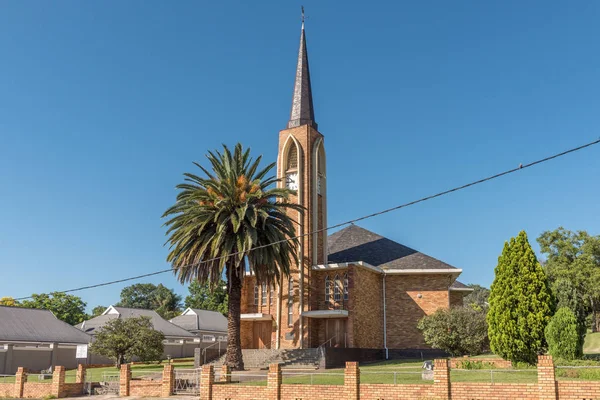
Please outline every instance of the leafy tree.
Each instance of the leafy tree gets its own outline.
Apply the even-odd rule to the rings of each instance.
[[[90,348],[91,352],[114,360],[117,368],[122,364],[137,357],[142,361],[157,361],[161,359],[164,349],[163,342],[164,336],[161,332],[154,330],[153,326],[149,317],[140,317],[136,318],[121,318],[113,319],[106,323],[96,334],[95,339]]]
[[[79,297],[59,292],[53,292],[49,294],[32,294],[32,299],[23,301],[21,304],[22,307],[49,310],[59,319],[71,325],[74,325],[82,322],[87,319],[87,315],[85,311],[86,303]]]
[[[223,315],[227,315],[228,305],[228,299],[226,287],[226,283],[221,280],[212,291],[208,284],[201,284],[197,281],[192,281],[188,288],[190,294],[185,299],[184,303],[185,307],[221,312]]]
[[[585,308],[585,313],[592,313],[592,329],[596,331],[600,330],[600,319],[596,317],[600,312],[600,236],[591,236],[585,231],[569,231],[562,227],[551,231],[543,232],[537,240],[541,248],[542,254],[546,257],[545,268],[549,279],[557,293],[557,297],[561,296],[560,291],[564,285],[557,284],[561,280],[566,280],[571,282],[576,293]],[[571,306],[568,306],[578,318],[579,311]]]
[[[488,343],[486,318],[484,313],[476,310],[468,306],[463,307],[454,307],[450,309],[439,309],[434,313],[421,319],[418,324],[418,328],[423,332],[424,339],[427,344],[434,348],[440,349],[445,351],[453,356],[472,355],[480,354],[487,349]]]
[[[549,347],[549,352],[553,357],[571,360],[579,358],[583,355],[583,338],[580,334],[579,330],[578,321],[574,313],[568,307],[561,307],[555,314],[546,328],[545,334]]]
[[[107,307],[99,305],[100,306],[97,306],[92,309],[92,313],[91,317],[95,317],[99,316],[105,311]]]
[[[141,283],[125,287],[121,292],[121,300],[117,305],[123,307],[154,310],[165,319],[171,319],[180,312],[181,296],[177,295],[173,290],[167,288],[161,284],[157,285],[146,283]]]
[[[0,298],[0,306],[9,306],[13,307],[15,306],[19,306],[19,303],[16,301],[11,297],[4,297]]]
[[[551,285],[553,293],[557,302],[557,309],[565,307],[571,311],[577,320],[577,329],[582,341],[587,331],[587,323],[586,319],[587,315],[583,298],[575,284],[570,280],[563,278],[559,278]]]
[[[518,236],[505,243],[503,251],[498,260],[498,264],[495,270],[495,278],[491,288],[487,318],[488,326],[488,334],[492,351],[504,358],[516,362],[536,363],[538,354],[544,352],[546,345],[544,331],[553,313],[554,304],[545,273],[538,261],[529,243],[525,232],[521,231]]]
[[[270,284],[288,274],[291,266],[297,263],[298,239],[290,239],[296,235],[296,224],[287,211],[304,212],[302,207],[289,201],[289,196],[295,192],[285,188],[269,188],[280,180],[274,177],[264,178],[274,168],[275,162],[259,171],[261,156],[253,160],[248,149],[244,150],[241,144],[237,144],[233,153],[225,145],[222,152],[209,152],[207,156],[212,166],[211,171],[195,163],[207,177],[186,173],[185,183],[177,186],[180,190],[175,204],[164,213],[163,217],[169,217],[167,234],[171,250],[167,258],[182,283],[197,281],[201,284],[209,284],[212,291],[218,286],[224,273],[226,278],[228,295],[228,343],[225,363],[233,369],[239,370],[244,368],[241,350],[240,327],[240,317],[242,282],[245,271],[250,270],[259,282]]]
[[[468,305],[477,310],[487,311],[488,307],[488,301],[490,290],[487,288],[477,284],[468,284],[467,286],[475,290],[464,298],[463,303],[466,305]]]

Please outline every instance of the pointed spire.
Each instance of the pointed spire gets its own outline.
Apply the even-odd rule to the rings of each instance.
[[[302,6],[302,23],[300,43],[295,81],[293,98],[290,119],[287,125],[287,129],[303,125],[310,125],[317,130],[317,125],[315,121],[312,94],[308,58],[304,25],[304,9]]]

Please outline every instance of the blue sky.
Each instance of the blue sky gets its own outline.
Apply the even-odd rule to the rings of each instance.
[[[161,213],[173,203],[183,172],[193,170],[192,160],[204,163],[205,151],[240,141],[270,161],[276,158],[278,132],[285,127],[289,113],[300,28],[299,3],[275,1],[250,2],[64,1],[58,3],[3,1],[0,10],[0,295],[18,297],[96,283],[167,268]],[[600,134],[600,54],[596,48],[600,30],[600,2],[491,2],[459,1],[406,2],[306,1],[308,45],[317,121],[326,139],[330,225],[474,180],[598,138]],[[505,178],[361,223],[364,227],[464,269],[461,281],[489,285],[503,242],[525,228],[533,244],[540,232],[561,226],[600,235],[600,145]],[[91,307],[117,302],[123,284],[78,293]],[[187,290],[167,274],[141,281],[165,284],[183,295]]]

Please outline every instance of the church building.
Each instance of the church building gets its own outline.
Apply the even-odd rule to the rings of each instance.
[[[416,324],[422,317],[442,308],[462,305],[464,296],[473,290],[456,280],[462,270],[353,224],[327,237],[327,174],[324,135],[318,130],[313,103],[304,22],[302,26],[291,112],[287,127],[279,133],[277,173],[282,180],[280,184],[297,191],[293,199],[306,208],[304,215],[292,215],[299,224],[297,233],[300,237],[300,263],[285,280],[273,287],[257,283],[252,275],[246,275],[243,283],[241,315],[241,339],[243,349],[276,349],[315,348],[321,346],[372,349],[428,349]]]

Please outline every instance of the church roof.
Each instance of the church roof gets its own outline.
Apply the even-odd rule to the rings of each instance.
[[[424,270],[443,269],[456,269],[453,266],[406,246],[381,236],[375,233],[355,225],[352,225],[333,234],[328,237],[328,263],[341,263],[362,261],[369,264],[383,269],[398,270],[411,270],[420,269]]]
[[[306,38],[304,26],[304,20],[302,25],[295,81],[290,119],[287,125],[288,129],[303,125],[310,125],[316,129],[318,128],[315,120],[312,93],[306,42]]]

